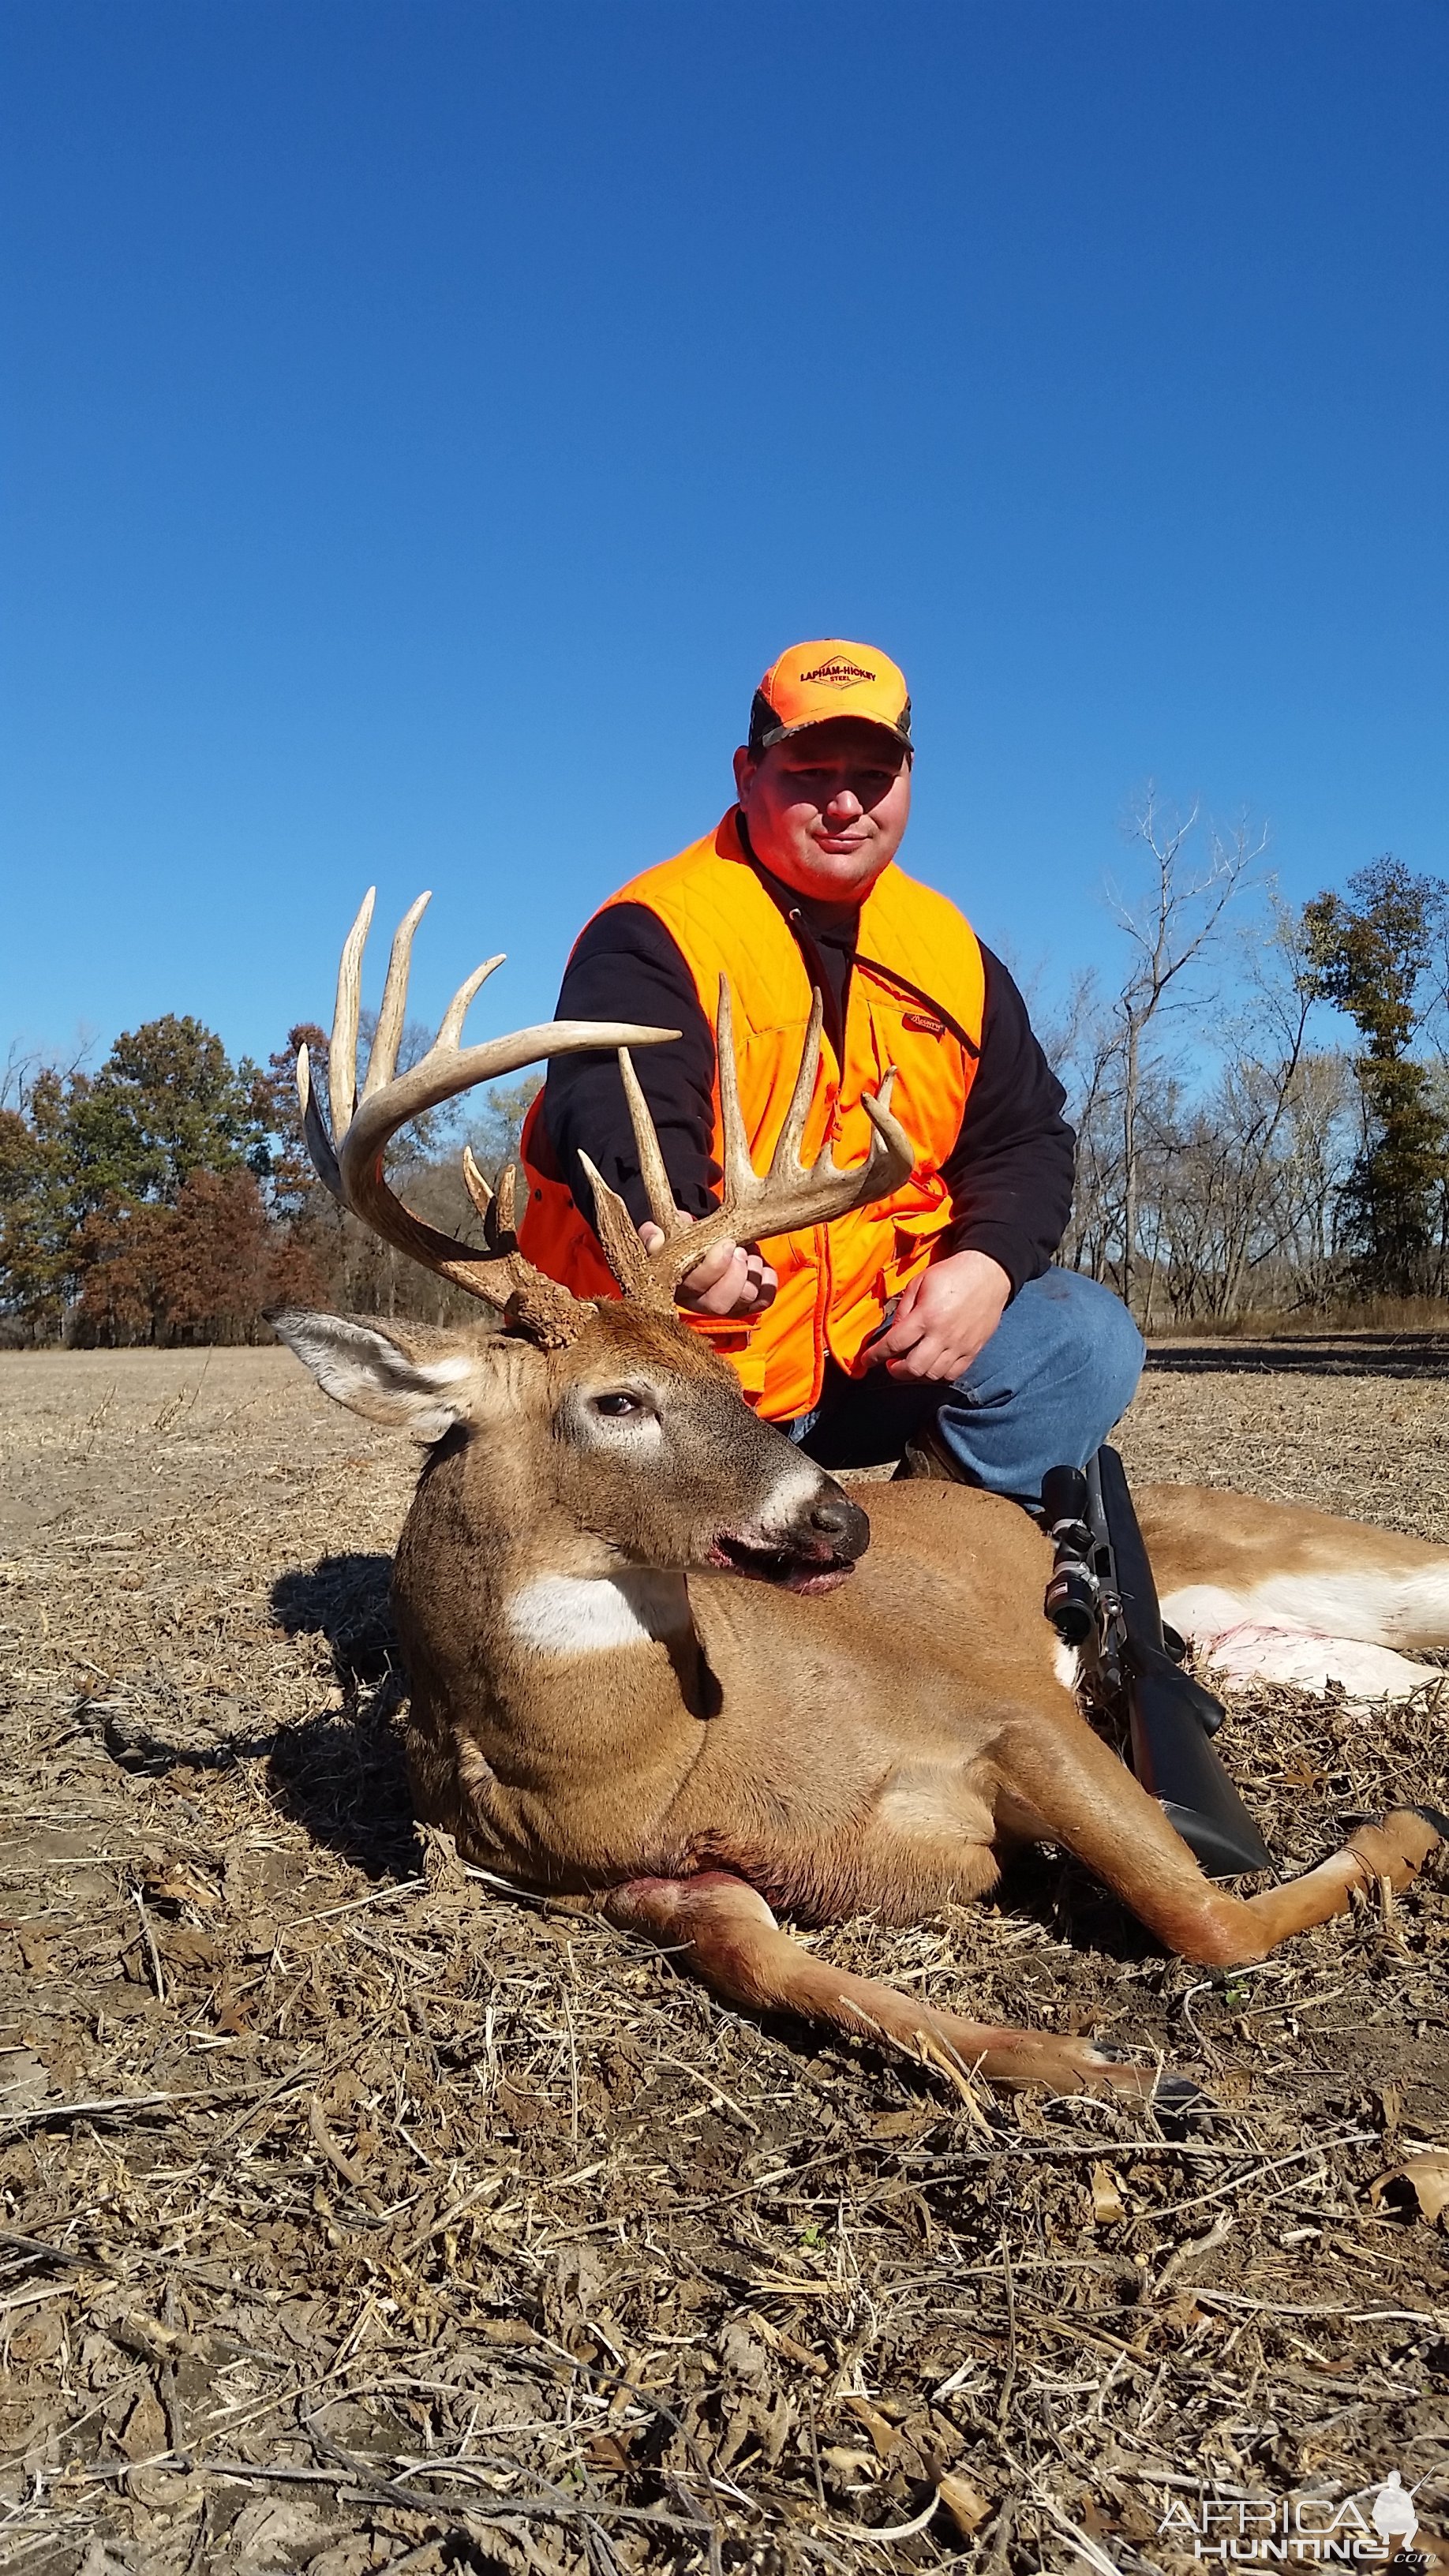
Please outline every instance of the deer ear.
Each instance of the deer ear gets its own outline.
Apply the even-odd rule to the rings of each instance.
[[[312,1373],[325,1394],[372,1422],[404,1429],[420,1442],[432,1443],[469,1416],[480,1373],[478,1352],[461,1336],[422,1327],[387,1330],[362,1319],[300,1309],[285,1309],[271,1312],[266,1320]]]

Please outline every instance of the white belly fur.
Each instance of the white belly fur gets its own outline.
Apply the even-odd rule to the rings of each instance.
[[[1192,1642],[1200,1656],[1221,1677],[1230,1681],[1265,1680],[1317,1691],[1337,1682],[1357,1698],[1405,1697],[1435,1677],[1433,1669],[1361,1637],[1336,1635],[1286,1607],[1291,1578],[1281,1578],[1241,1595],[1210,1585],[1183,1587],[1160,1603],[1164,1620]],[[1336,1605],[1356,1626],[1364,1605],[1346,1601],[1337,1588],[1322,1582],[1301,1594],[1302,1607],[1332,1612]]]

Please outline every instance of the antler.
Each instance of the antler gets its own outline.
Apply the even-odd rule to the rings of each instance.
[[[297,1078],[307,1143],[315,1169],[334,1198],[386,1242],[464,1290],[500,1308],[517,1299],[519,1320],[539,1338],[557,1343],[572,1338],[588,1309],[522,1257],[513,1240],[513,1170],[503,1176],[496,1202],[466,1147],[463,1177],[488,1229],[489,1249],[483,1253],[443,1233],[401,1205],[383,1177],[383,1155],[390,1138],[408,1121],[469,1089],[554,1055],[660,1042],[679,1033],[640,1025],[569,1020],[536,1025],[467,1049],[460,1045],[464,1017],[479,988],[503,961],[500,954],[484,962],[453,995],[432,1048],[403,1075],[395,1070],[404,1025],[412,939],[430,896],[425,892],[412,905],[395,934],[377,1026],[359,1102],[356,1059],[362,962],[376,891],[369,889],[343,948],[329,1055],[330,1136],[313,1087],[308,1049],[298,1051]]]
[[[619,1047],[619,1061],[651,1213],[666,1239],[653,1253],[645,1251],[623,1202],[581,1153],[595,1196],[596,1223],[607,1257],[627,1297],[637,1303],[673,1312],[674,1290],[707,1251],[720,1241],[749,1242],[825,1223],[898,1188],[913,1168],[916,1149],[889,1108],[895,1068],[887,1069],[877,1094],[861,1097],[874,1131],[865,1163],[843,1170],[824,1149],[813,1165],[804,1164],[799,1151],[814,1092],[820,1056],[823,1004],[817,989],[792,1097],[766,1174],[756,1174],[740,1107],[729,984],[721,974],[716,1033],[722,1141],[723,1186],[720,1205],[695,1224],[683,1219],[676,1210],[654,1124],[625,1044]]]

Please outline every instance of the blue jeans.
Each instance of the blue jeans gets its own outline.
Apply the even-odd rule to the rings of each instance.
[[[1105,1287],[1076,1272],[1054,1268],[1022,1287],[971,1368],[954,1383],[922,1385],[896,1381],[881,1367],[856,1380],[829,1362],[820,1406],[784,1430],[806,1453],[828,1469],[878,1465],[899,1457],[907,1442],[932,1423],[967,1481],[1038,1508],[1043,1475],[1053,1465],[1083,1466],[1108,1435],[1136,1390],[1144,1354],[1143,1340],[1124,1304]]]

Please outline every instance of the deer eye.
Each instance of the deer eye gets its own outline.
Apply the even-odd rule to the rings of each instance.
[[[600,1414],[612,1417],[622,1417],[636,1414],[644,1410],[641,1401],[633,1395],[622,1392],[613,1392],[594,1398],[594,1410]]]

